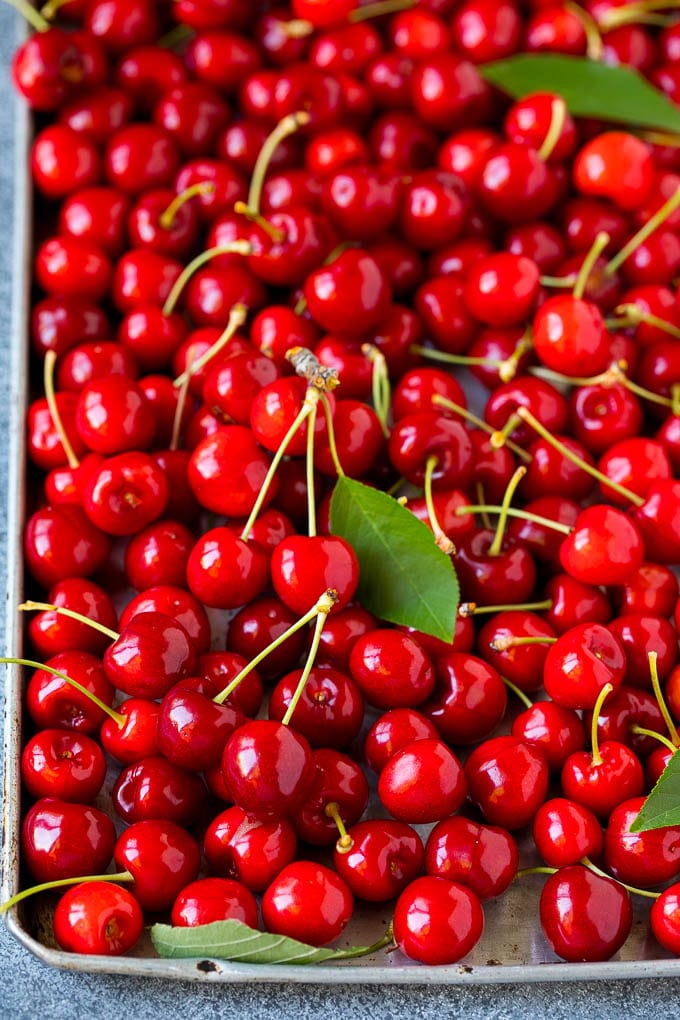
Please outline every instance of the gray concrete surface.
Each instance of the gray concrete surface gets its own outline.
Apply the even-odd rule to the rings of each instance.
[[[550,1016],[554,1020],[595,1016],[600,1019],[624,1017],[674,1016],[680,996],[680,980],[486,987],[478,988],[335,986],[287,986],[282,984],[211,986],[71,974],[47,968],[23,949],[0,922],[0,1020],[69,1020],[94,1016],[101,1020],[150,1020],[157,1017],[205,1020],[258,1017],[294,1018],[304,1020],[342,1013],[343,1018],[456,1017],[520,1018]],[[0,3],[0,438],[0,577],[6,575],[7,553],[6,515],[3,511],[7,486],[7,456],[12,437],[8,436],[9,348],[21,338],[10,336],[13,131],[13,104],[8,83],[8,68],[17,32],[17,18],[9,8]]]

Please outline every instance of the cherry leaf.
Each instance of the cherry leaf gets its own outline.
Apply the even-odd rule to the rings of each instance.
[[[447,642],[453,639],[459,595],[458,583],[451,558],[439,549],[429,528],[389,495],[343,476],[337,482],[332,496],[330,512],[332,532],[349,542],[358,557],[360,568],[358,595],[361,604],[376,616],[393,623],[409,626]]]
[[[641,832],[672,825],[680,825],[680,755],[676,752],[670,759],[652,791],[647,797],[639,814],[631,826],[631,832]]]
[[[584,58],[552,54],[523,54],[481,66],[478,70],[486,80],[514,98],[520,98],[534,92],[552,91],[562,96],[573,116],[589,117],[620,124],[680,133],[680,110],[657,89],[638,73],[625,66],[612,66]]]
[[[291,964],[300,965],[323,962],[335,959],[347,959],[369,954],[389,944],[392,940],[390,931],[372,946],[359,946],[337,950],[309,945],[289,937],[258,931],[234,918],[191,927],[175,927],[164,924],[154,924],[151,928],[151,939],[156,950],[161,958],[207,958],[254,964]]]

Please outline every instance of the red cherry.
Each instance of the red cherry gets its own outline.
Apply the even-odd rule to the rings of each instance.
[[[551,646],[546,657],[544,667],[544,686],[551,698],[564,708],[587,709],[593,707],[602,688],[608,683],[612,685],[614,693],[620,688],[625,674],[626,664],[625,653],[621,644],[607,628],[599,624],[584,623],[573,627],[562,635]]]
[[[425,869],[427,873],[458,883],[470,889],[482,900],[496,897],[506,890],[516,876],[519,860],[519,852],[513,837],[503,829],[479,824],[462,817],[457,816],[440,822],[431,831],[425,847]]]
[[[297,535],[285,539],[276,546],[271,559],[271,580],[277,595],[289,608],[301,615],[309,611],[321,595],[330,588],[337,592],[338,600],[331,612],[340,611],[354,596],[358,582],[358,565],[355,554],[347,542],[336,536],[322,536],[308,537]]]
[[[580,192],[589,196],[601,196],[611,199],[615,205],[624,210],[635,209],[648,200],[654,181],[654,167],[650,151],[646,144],[629,133],[621,131],[602,132],[582,147],[575,159],[573,173],[575,183]]]
[[[173,926],[188,927],[231,919],[235,919],[248,926],[256,929],[258,925],[258,915],[257,904],[251,892],[241,883],[231,879],[217,878],[203,878],[190,883],[179,893],[173,904],[171,912],[171,922]]]
[[[226,786],[235,802],[247,811],[268,815],[285,816],[303,799],[313,780],[314,775],[310,745],[305,738],[277,721],[271,720],[248,721],[238,729],[227,742],[222,759],[222,772]]]
[[[549,776],[546,760],[541,751],[513,736],[501,736],[486,741],[475,748],[465,763],[465,771],[471,800],[478,806],[488,824],[501,826],[511,831],[521,828],[531,820],[546,796]]]
[[[189,827],[198,820],[207,800],[207,791],[202,779],[196,774],[175,765],[162,756],[152,756],[132,763],[123,769],[116,780],[111,794],[114,810],[127,823],[139,822],[149,820],[174,822],[179,826]]]
[[[565,538],[560,547],[560,561],[565,571],[577,580],[594,585],[613,585],[625,583],[628,577],[640,567],[645,557],[645,546],[640,530],[633,521],[619,510],[602,504],[588,507],[581,512],[571,533]],[[649,528],[653,512],[653,496],[650,491],[649,511],[650,517],[639,515],[640,523]]]
[[[55,909],[53,919],[55,940],[61,949],[79,954],[112,956],[125,954],[137,943],[143,933],[144,919],[141,907],[133,895],[127,889],[109,882],[100,881],[81,884],[66,891]]]
[[[40,731],[25,744],[21,758],[21,778],[29,794],[37,799],[41,797],[57,797],[67,801],[75,801],[83,804],[92,802],[101,788],[106,774],[106,762],[100,746],[88,736],[69,730],[50,729]]]
[[[603,847],[603,833],[597,818],[587,807],[566,798],[554,798],[547,801],[538,809],[532,824],[532,833],[535,845],[546,865],[558,868],[577,864],[585,857],[598,857]]]
[[[263,818],[235,805],[221,812],[210,823],[205,832],[203,848],[210,871],[223,877],[236,879],[252,891],[261,892],[270,884],[282,869],[295,858],[297,841],[292,823],[284,818]]]
[[[560,870],[548,878],[541,893],[540,908],[541,927],[554,953],[569,962],[591,962],[610,959],[624,944],[632,927],[632,908],[627,890],[612,879],[595,874],[581,865],[574,865]]]
[[[197,877],[200,863],[199,847],[191,835],[179,825],[169,820],[151,819],[133,822],[119,836],[115,846],[114,855],[118,868],[127,870],[134,878],[134,884],[130,887],[136,898],[145,910],[155,912],[169,909],[180,890]]]
[[[337,845],[334,854],[334,865],[337,871],[346,882],[355,896],[369,902],[383,902],[396,896],[420,873],[423,857],[423,846],[419,835],[412,827],[402,822],[385,819],[373,819],[358,822],[347,831],[352,843],[349,849]]]
[[[286,865],[264,892],[262,899],[262,913],[265,926],[270,932],[305,941],[314,945],[324,945],[338,938],[350,919],[353,909],[353,896],[345,880],[324,865],[309,861],[299,860]]]
[[[461,807],[467,791],[467,785],[464,772],[453,752],[440,739],[426,739],[413,741],[397,751],[389,760],[380,774],[378,792],[382,805],[398,820],[415,824],[437,821]]]
[[[478,898],[472,891],[461,885],[435,876],[425,876],[414,880],[400,895],[395,908],[393,923],[395,941],[401,950],[408,958],[430,965],[453,964],[467,955],[481,938],[484,924],[484,914]]]
[[[23,860],[32,877],[40,883],[91,874],[96,875],[105,872],[111,859],[116,837],[114,825],[109,816],[95,807],[65,801],[55,797],[44,797],[35,802],[25,816],[21,831]]]

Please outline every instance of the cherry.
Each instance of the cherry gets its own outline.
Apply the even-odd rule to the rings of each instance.
[[[651,562],[644,562],[626,584],[612,590],[611,595],[621,613],[654,613],[660,616],[667,616],[672,612],[678,597],[678,581],[672,571],[664,565]]]
[[[548,651],[544,666],[544,684],[546,691],[556,703],[566,708],[587,709],[594,706],[599,694],[606,684],[611,684],[614,692],[620,689],[625,674],[626,664],[625,652],[620,642],[606,627],[596,623],[582,623],[573,627],[558,638]]]
[[[49,199],[61,199],[82,188],[99,185],[101,173],[101,158],[94,142],[67,125],[54,124],[44,128],[36,135],[31,151],[31,170],[32,178],[38,190]]]
[[[304,803],[293,813],[292,820],[299,838],[312,845],[322,846],[336,843],[340,848],[351,845],[351,837],[346,834],[346,827],[354,824],[364,812],[368,803],[369,792],[368,783],[360,766],[350,757],[330,748],[317,748],[311,753],[315,772],[314,780],[305,797]]]
[[[582,147],[575,158],[573,170],[574,183],[583,195],[606,197],[622,210],[636,209],[649,199],[654,180],[654,167],[651,154],[646,144],[628,132],[620,131],[602,132]]]
[[[353,896],[346,882],[327,866],[310,861],[298,860],[285,866],[264,892],[262,898],[262,915],[265,926],[269,932],[306,941],[314,945],[324,945],[338,938],[350,919],[353,909]]]
[[[484,160],[479,178],[478,189],[484,208],[496,218],[507,224],[525,223],[544,216],[554,207],[559,192],[556,178],[552,170],[540,157],[537,151],[530,147],[516,142],[506,142],[493,147]]]
[[[313,668],[309,674],[301,696],[295,707],[294,726],[297,731],[307,738],[312,748],[321,747],[343,749],[350,746],[359,733],[364,715],[364,702],[359,688],[350,677],[334,669],[323,668]],[[271,693],[268,712],[270,719],[282,720],[292,701],[302,676],[301,668],[283,676]]]
[[[539,643],[524,645],[520,642],[514,643],[515,638],[529,637],[550,639],[556,635],[551,626],[535,613],[520,609],[516,610],[511,609],[495,613],[479,632],[477,639],[477,648],[490,669],[496,671],[525,692],[530,693],[539,690],[543,684],[543,668],[549,645]]]
[[[49,294],[64,294],[83,298],[96,302],[101,301],[108,292],[112,274],[112,267],[109,258],[96,244],[85,239],[65,235],[47,239],[39,248],[35,256],[34,273],[38,284]]]
[[[678,932],[678,913],[680,906],[678,899],[678,889],[677,884],[673,884],[662,891],[652,904],[650,912],[650,924],[652,933],[657,940],[664,948],[677,955],[680,947]]]
[[[129,200],[114,188],[92,187],[82,189],[70,195],[61,206],[59,213],[59,233],[91,241],[106,253],[111,259],[122,254],[126,241],[125,224],[129,208]]]
[[[460,183],[454,175],[439,171],[423,171],[413,176],[411,182],[404,186],[399,221],[399,231],[403,238],[419,250],[436,250],[456,240],[461,233],[465,221],[466,205],[461,195]]]
[[[603,316],[596,304],[580,298],[559,295],[549,298],[539,309],[534,318],[533,327],[533,338],[535,350],[541,362],[549,368],[574,376],[593,376],[603,371],[610,363],[609,337],[605,329]]]
[[[583,723],[575,710],[563,707],[551,701],[538,701],[528,707],[513,720],[511,734],[526,743],[535,747],[543,753],[549,768],[553,772],[561,769],[569,755],[586,747],[586,733]]]
[[[254,600],[245,606],[231,619],[227,633],[227,649],[244,657],[244,663],[256,656],[291,627],[297,619],[296,615],[277,598],[267,596]],[[305,647],[304,631],[296,631],[264,659],[258,668],[264,679],[272,679],[293,668],[299,660]],[[322,635],[322,642],[328,628],[328,623]]]
[[[157,702],[143,698],[129,698],[118,706],[115,716],[109,715],[102,724],[99,735],[100,741],[106,753],[123,765],[129,765],[147,758],[157,756],[159,752],[157,737],[159,706]]]
[[[456,757],[441,739],[423,738],[405,745],[392,756],[381,771],[378,783],[378,793],[383,806],[398,820],[414,824],[432,822],[454,812],[461,806],[467,791],[467,784],[463,770]]]
[[[158,38],[160,27],[156,11],[151,0],[92,0],[84,12],[84,26],[112,52],[123,52],[133,46],[151,43]]]
[[[378,325],[388,312],[390,303],[389,286],[378,264],[370,256],[355,249],[349,249],[342,252],[333,262],[310,273],[304,285],[304,294],[309,311],[315,321],[325,330],[352,336],[366,332]]]
[[[518,848],[512,836],[503,829],[479,824],[459,816],[439,821],[428,837],[425,849],[425,869],[428,875],[437,876],[462,885],[472,890],[482,901],[496,897],[506,890],[516,876],[519,859]]]
[[[461,537],[455,557],[456,567],[466,599],[481,605],[490,605],[521,602],[529,598],[534,588],[536,579],[536,568],[531,554],[524,545],[509,537],[503,537],[499,549],[495,552],[496,532],[479,528]]]
[[[202,506],[217,513],[233,516],[243,517],[251,511],[268,471],[270,460],[266,453],[259,447],[251,430],[244,425],[229,425],[202,440],[193,450],[188,467],[188,478],[191,489]],[[264,497],[265,503],[274,497],[277,489],[269,487]]]
[[[74,801],[84,804],[92,802],[101,788],[106,774],[106,762],[99,744],[88,736],[71,730],[49,729],[40,731],[25,744],[21,758],[21,778],[29,794],[37,799],[44,797],[56,797],[68,801]]]
[[[314,777],[312,753],[308,741],[285,725],[275,720],[259,720],[245,722],[227,741],[222,758],[222,773],[225,784],[235,802],[247,811],[268,815],[285,816],[299,804],[309,790]]]
[[[91,874],[100,874],[106,870],[112,857],[116,836],[113,822],[104,812],[92,806],[69,802],[55,797],[43,797],[34,803],[25,815],[21,831],[23,861],[34,879],[42,883]]]
[[[268,558],[257,542],[247,542],[235,535],[228,527],[212,528],[199,538],[189,554],[186,571],[188,585],[192,593],[206,605],[226,609],[236,608],[249,602],[263,591],[268,579]]]
[[[481,938],[484,924],[484,913],[478,898],[471,890],[460,884],[435,876],[423,876],[414,880],[398,897],[393,920],[394,938],[401,951],[409,958],[430,965],[453,964],[467,955]]]
[[[154,44],[148,45],[143,44],[131,48],[120,56],[115,69],[115,83],[132,97],[139,110],[146,112],[150,111],[163,93],[185,81],[187,76],[186,68],[181,58],[171,50]]]
[[[157,742],[159,751],[172,763],[186,769],[200,771],[209,769],[220,761],[226,741],[245,719],[240,711],[229,705],[217,703],[201,691],[188,689],[186,682],[180,681],[179,685],[170,689],[164,696],[159,709],[157,725]]]
[[[422,712],[435,726],[442,739],[454,746],[471,745],[489,736],[504,717],[507,704],[506,688],[499,674],[482,659],[467,653],[453,652],[436,660],[435,667],[437,686],[432,696],[422,707]]]
[[[182,627],[190,639],[193,648],[200,654],[208,650],[211,642],[211,627],[205,607],[189,592],[185,588],[166,585],[160,585],[145,590],[130,600],[121,615],[120,624],[122,631],[138,615],[148,613],[158,613],[171,618]],[[186,668],[189,675],[193,670],[193,665]],[[180,648],[184,647],[181,640]],[[172,630],[170,634],[172,641]]]
[[[396,424],[391,433],[388,445],[389,456],[394,468],[415,485],[422,486],[425,480],[428,461],[432,459],[431,483],[434,490],[457,488],[465,489],[472,476],[473,466],[473,446],[468,432],[462,424],[434,411],[419,411],[404,416]]]
[[[541,893],[540,906],[541,925],[546,938],[554,952],[563,959],[572,962],[591,962],[610,959],[622,946],[630,933],[632,922],[632,911],[629,894],[622,885],[610,878],[594,873],[580,864],[562,868],[548,878]]]
[[[142,910],[136,898],[126,889],[107,881],[84,883],[66,891],[55,908],[53,917],[54,935],[57,943],[62,950],[79,954],[112,956],[127,953],[139,940],[143,932],[144,920]]]
[[[598,588],[578,581],[566,574],[555,574],[545,586],[544,593],[552,603],[546,614],[546,619],[558,634],[562,634],[577,624],[587,622],[606,624],[612,617],[612,608],[605,594]]]
[[[169,909],[179,892],[197,877],[200,863],[200,853],[198,845],[191,835],[179,825],[170,820],[150,819],[132,822],[121,834],[116,842],[114,854],[117,865],[127,871],[134,880],[131,890],[144,909],[155,912]]]
[[[62,354],[77,344],[107,339],[110,333],[110,326],[103,311],[97,304],[76,296],[53,295],[42,299],[35,304],[31,312],[31,341],[35,350],[42,356],[50,349],[54,349],[57,354]]]
[[[605,834],[604,852],[605,866],[620,881],[647,889],[663,883],[676,880],[680,871],[680,829],[675,826],[666,826],[650,831],[632,832],[631,827],[638,815],[644,801],[642,796],[622,801],[612,812]]]
[[[105,707],[113,704],[114,690],[107,678],[99,659],[87,652],[76,650],[69,650],[58,654],[47,660],[44,667],[37,668],[30,678],[26,692],[26,705],[32,720],[38,727],[47,728],[57,727],[89,734],[94,733],[105,717]],[[77,681],[86,692],[78,690],[68,679]],[[99,705],[88,696],[88,691],[96,696]],[[37,663],[27,660],[27,664],[37,667]]]
[[[139,760],[125,767],[116,780],[111,794],[114,810],[127,823],[149,820],[173,821],[182,826],[190,826],[199,818],[207,798],[207,791],[201,778],[194,773],[176,766],[160,755]]]
[[[364,745],[364,754],[367,763],[376,773],[380,773],[393,755],[407,745],[419,739],[436,739],[439,735],[436,726],[415,709],[403,707],[389,710],[380,715],[367,734]]]
[[[75,39],[61,29],[45,25],[45,30],[33,33],[16,49],[12,59],[11,70],[13,84],[27,100],[32,109],[49,112],[59,108],[85,76],[82,54]]]
[[[435,677],[429,657],[415,639],[395,630],[379,629],[368,632],[357,639],[353,646],[349,661],[350,671],[361,692],[369,703],[381,708],[415,707],[427,699],[434,691]]]
[[[346,606],[354,596],[358,582],[358,564],[355,553],[348,543],[338,536],[318,536],[310,537],[296,535],[284,539],[274,550],[271,561],[271,579],[275,592],[284,604],[298,614],[306,613],[323,592],[331,588],[337,593],[337,601],[330,613],[337,612]]]
[[[122,627],[121,633],[104,653],[104,668],[109,679],[118,689],[133,697],[161,698],[177,681],[192,673],[196,658],[195,647],[187,631],[180,622],[160,612],[148,611],[139,613],[126,622],[121,621]]]
[[[111,185],[128,195],[137,195],[152,188],[171,186],[173,177],[179,168],[180,155],[175,142],[163,128],[150,124],[134,123],[123,126],[108,139],[104,159],[104,169],[106,178]]]
[[[518,738],[508,735],[493,738],[485,741],[472,751],[465,764],[465,774],[468,784],[470,798],[480,809],[488,824],[501,826],[510,831],[522,828],[531,820],[547,794],[549,773],[545,757],[540,750]]]
[[[230,919],[234,919],[253,928],[257,928],[258,922],[257,904],[252,894],[244,885],[232,879],[218,878],[203,878],[190,883],[177,896],[171,910],[171,922],[174,926],[189,927]]]
[[[296,835],[291,822],[284,818],[263,818],[235,805],[219,813],[209,824],[204,835],[203,849],[210,871],[222,877],[236,879],[252,891],[261,892],[270,884],[281,870],[294,859],[297,845]]]
[[[397,896],[420,872],[423,859],[423,844],[417,832],[406,823],[387,819],[373,819],[358,822],[348,830],[351,846],[336,845],[334,856],[334,867],[356,897],[369,902],[384,902]]]
[[[466,276],[464,287],[464,300],[471,313],[480,321],[492,326],[501,327],[511,326],[524,321],[532,311],[538,295],[539,283],[539,268],[533,260],[506,252],[498,252],[479,259]],[[537,346],[536,337],[537,327],[534,323],[534,345]]]
[[[562,788],[566,797],[589,808],[598,817],[606,819],[617,805],[627,798],[638,796],[644,789],[644,774],[639,759],[626,745],[615,741],[606,741],[598,745],[596,756],[594,747],[592,755],[585,751],[579,751],[570,755],[563,765],[561,777]]]
[[[32,617],[28,628],[31,644],[43,658],[48,658],[61,652],[78,649],[95,655],[103,653],[108,643],[108,637],[102,632],[75,619],[67,617],[53,610],[43,610]],[[116,628],[117,618],[111,599],[104,589],[90,580],[82,578],[66,578],[53,585],[48,594],[47,603],[59,607],[66,607],[109,629]]]
[[[532,824],[532,833],[535,845],[546,865],[557,868],[578,864],[585,857],[599,857],[603,844],[603,833],[597,818],[589,809],[581,804],[563,797],[557,797],[547,801],[538,809]]]
[[[423,123],[440,131],[449,132],[479,124],[487,113],[489,102],[488,88],[472,63],[464,58],[455,57],[448,53],[431,54],[417,65],[411,78],[411,99],[416,113]]]
[[[620,511],[603,504],[588,507],[581,512],[572,531],[563,541],[560,548],[560,560],[564,570],[577,580],[594,585],[615,585],[625,583],[628,577],[640,567],[645,557],[646,546],[640,530],[633,521]],[[652,485],[646,506],[649,517],[641,511],[637,516],[638,521],[645,524],[646,529],[650,528],[652,514],[659,512],[654,501],[655,491]]]

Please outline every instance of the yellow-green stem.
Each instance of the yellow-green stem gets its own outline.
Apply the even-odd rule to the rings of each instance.
[[[540,601],[517,604],[510,603],[497,605],[479,606],[473,602],[464,602],[459,605],[458,615],[465,617],[478,615],[520,610],[529,612],[549,610],[553,604],[552,598]]]
[[[645,890],[632,886],[620,881],[607,873],[594,864],[588,857],[584,857],[580,863],[591,871],[599,876],[616,882],[630,893],[636,895],[652,899],[657,899],[660,894],[649,890]]]
[[[69,468],[74,469],[79,467],[80,462],[67,435],[57,404],[54,386],[54,372],[57,356],[55,350],[48,350],[45,356],[43,368],[43,383],[46,401],[56,430],[59,436]]]
[[[526,520],[551,529],[568,536],[571,532],[571,527],[522,509],[522,510],[510,507],[506,510],[508,516]],[[459,506],[454,512],[456,516],[463,516],[470,513],[499,513],[501,509],[499,505],[485,504]]]
[[[497,359],[452,354],[418,344],[414,344],[409,347],[409,353],[416,354],[431,360],[453,365],[470,366],[483,366],[495,368],[499,368],[505,363]]]
[[[91,628],[98,631],[115,642],[121,635],[113,629],[109,628],[97,621],[91,619],[84,615],[65,606],[57,606],[50,603],[27,600],[18,606],[19,611],[25,612],[38,611],[45,611],[54,612],[60,615],[66,616]]]
[[[613,258],[608,262],[603,271],[605,276],[613,276],[618,269],[643,242],[663,223],[680,204],[680,187],[660,208],[633,236]]]
[[[182,387],[186,381],[190,380],[191,376],[200,370],[223,350],[246,320],[248,311],[245,305],[237,303],[231,308],[227,325],[216,341],[199,357],[189,362],[186,370],[173,380],[173,386]]]
[[[678,749],[666,736],[656,731],[640,726],[637,724],[630,725],[630,732],[636,735],[652,738],[660,743],[673,753],[675,753]]]
[[[195,272],[208,262],[221,255],[234,254],[245,256],[252,254],[252,246],[247,240],[236,240],[225,245],[213,247],[202,252],[184,267],[171,289],[162,309],[162,313],[167,316],[173,312],[184,288]]]
[[[532,707],[533,703],[529,697],[519,687],[502,675],[500,676],[503,683],[522,703],[527,710]]]
[[[308,534],[311,538],[317,535],[314,472],[314,450],[315,428],[318,404],[314,403],[307,420],[306,453],[306,477],[308,520]]]
[[[614,689],[612,683],[606,683],[599,692],[593,710],[591,724],[591,738],[592,764],[595,768],[603,764],[603,760],[600,753],[598,735],[598,725],[600,713],[605,700]]]
[[[354,23],[383,16],[412,8],[416,5],[417,0],[375,0],[375,2],[362,6],[358,6],[349,14],[348,19],[349,23]]]
[[[322,392],[320,398],[326,421],[329,450],[336,471],[339,477],[344,477],[345,473],[339,459],[332,416],[331,407],[326,394]]]
[[[194,183],[175,196],[163,212],[159,215],[159,222],[161,227],[166,230],[171,230],[176,216],[178,212],[187,201],[194,197],[207,194],[212,194],[215,190],[215,184],[211,181],[206,180]]]
[[[577,299],[582,299],[591,273],[598,258],[608,245],[611,239],[607,232],[601,231],[596,236],[579,270],[573,290],[573,297]]]
[[[334,821],[339,833],[339,838],[336,843],[336,848],[339,853],[343,854],[349,852],[352,848],[354,844],[352,838],[347,831],[346,827],[340,813],[339,804],[335,801],[331,801],[324,807],[324,813]]]
[[[579,4],[571,0],[567,0],[563,7],[571,14],[582,24],[586,38],[587,49],[586,54],[589,59],[595,61],[601,61],[604,53],[604,46],[600,31],[597,23],[587,10]]]
[[[128,871],[111,874],[103,874],[91,876],[82,876],[67,878],[45,882],[21,891],[0,905],[0,916],[16,904],[35,894],[69,886],[97,881],[120,882],[135,882],[134,876]]]
[[[111,719],[121,728],[126,724],[126,717],[119,713],[78,682],[63,672],[34,660],[15,657],[0,657],[0,663],[21,665],[44,671],[63,680],[86,697]]]
[[[551,118],[547,133],[537,153],[538,158],[543,161],[548,160],[561,136],[567,114],[567,106],[565,102],[561,97],[558,96],[553,99],[551,106]]]
[[[490,436],[494,435],[496,430],[485,421],[463,406],[458,404],[441,394],[433,394],[432,401],[433,405],[451,411],[481,430],[485,432]],[[527,463],[532,461],[531,455],[517,444],[507,438],[504,443],[514,454]]]
[[[438,519],[434,502],[432,488],[432,478],[438,462],[438,458],[435,454],[427,459],[424,480],[424,497],[430,525],[434,535],[436,545],[447,555],[452,555],[455,551],[455,546],[442,529]]]
[[[311,118],[307,111],[298,111],[284,117],[276,126],[265,140],[258,155],[251,179],[247,201],[247,206],[250,211],[258,215],[260,211],[261,197],[265,179],[273,154],[284,139],[297,131],[300,127],[309,123]]]
[[[489,556],[496,556],[500,554],[502,550],[502,546],[507,520],[508,512],[512,499],[519,484],[525,475],[527,470],[525,466],[520,465],[515,471],[509,481],[504,494],[494,537],[488,551]]]
[[[658,654],[655,650],[648,652],[648,660],[653,691],[669,733],[672,742],[676,748],[680,746],[680,736],[671,715],[662,692],[658,670]]]
[[[285,232],[281,229],[276,227],[267,220],[260,212],[253,210],[243,201],[237,201],[234,205],[233,209],[236,214],[245,216],[249,220],[261,228],[273,242],[280,244],[285,240],[286,236]]]
[[[318,604],[314,633],[304,668],[290,702],[281,721],[283,725],[288,726],[299,701],[312,669],[320,643],[321,637],[329,612],[337,601],[337,593],[334,599]]]

